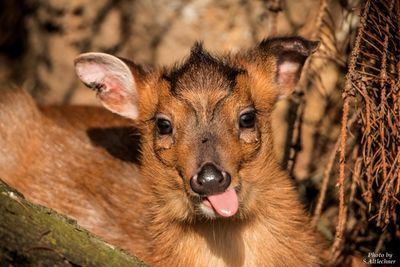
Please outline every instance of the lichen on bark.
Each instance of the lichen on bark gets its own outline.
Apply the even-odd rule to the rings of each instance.
[[[78,226],[75,221],[63,216],[48,208],[30,203],[21,194],[10,187],[0,179],[0,266],[112,266],[149,266],[140,260],[129,255],[123,251],[108,244],[92,234]]]

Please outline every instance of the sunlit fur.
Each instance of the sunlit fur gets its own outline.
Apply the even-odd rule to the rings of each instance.
[[[315,50],[316,44],[300,38],[279,38],[262,42],[258,47],[232,55],[212,56],[197,44],[186,61],[171,68],[162,68],[151,71],[138,71],[133,64],[129,65],[133,74],[137,91],[138,118],[133,122],[96,108],[60,107],[38,108],[25,92],[2,92],[0,100],[0,176],[23,193],[30,200],[50,207],[75,219],[82,225],[109,242],[125,249],[155,266],[319,266],[322,246],[313,230],[288,176],[281,168],[273,153],[273,144],[270,118],[276,99],[293,90],[305,59]],[[202,204],[202,198],[191,190],[189,180],[198,170],[201,164],[209,161],[214,162],[233,177],[230,187],[238,191],[239,211],[231,218],[221,218]],[[250,107],[256,110],[256,125],[254,129],[239,129],[238,124],[239,113]],[[159,113],[171,120],[174,128],[172,135],[162,136],[156,133],[155,118]],[[289,74],[279,72],[279,65],[289,61],[298,64],[298,69],[284,68]],[[131,145],[126,150],[125,141],[140,135],[140,149]],[[118,135],[116,129],[134,125],[134,131]],[[141,152],[137,157],[126,156]]]

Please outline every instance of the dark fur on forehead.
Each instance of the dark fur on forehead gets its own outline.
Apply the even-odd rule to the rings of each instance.
[[[180,83],[186,76],[194,83],[209,80],[213,77],[219,81],[223,80],[228,83],[227,87],[232,90],[236,84],[236,76],[239,74],[244,72],[244,70],[229,65],[221,59],[215,57],[205,50],[201,42],[196,42],[193,46],[189,57],[180,65],[176,66],[171,70],[164,73],[163,78],[170,82],[171,86],[171,92],[174,94],[178,94],[181,89]]]

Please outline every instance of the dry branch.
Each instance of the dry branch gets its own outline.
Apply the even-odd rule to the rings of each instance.
[[[343,108],[340,153],[340,163],[338,183],[339,189],[339,210],[335,241],[332,246],[332,259],[335,263],[344,249],[344,237],[351,239],[346,242],[361,243],[363,233],[369,233],[370,243],[375,243],[375,253],[386,248],[399,230],[398,220],[400,191],[394,186],[399,183],[399,173],[398,156],[400,152],[400,138],[399,131],[400,127],[399,98],[400,89],[399,85],[400,47],[400,2],[395,0],[385,1],[365,1],[357,33],[350,58],[343,93]],[[358,210],[353,208],[352,215],[358,218],[360,227],[351,227],[346,231],[353,231],[353,235],[345,235],[346,210],[350,209],[354,203],[368,208]],[[349,133],[358,135],[360,147],[352,158],[348,156],[355,151],[346,150],[346,141]],[[348,118],[357,111],[358,126],[351,131],[346,127]],[[344,183],[347,177],[346,170],[354,174],[352,183]],[[354,191],[355,179],[357,180],[358,196]],[[370,228],[370,222],[375,222],[376,230]],[[346,192],[351,192],[347,202],[345,196]],[[374,238],[375,234],[371,233],[378,230],[378,238]]]
[[[0,180],[0,266],[118,266],[125,267],[132,266],[148,266],[139,260],[128,255],[122,251],[104,242],[78,226],[72,220],[57,214],[51,210],[31,203],[24,199],[22,195],[9,187]]]

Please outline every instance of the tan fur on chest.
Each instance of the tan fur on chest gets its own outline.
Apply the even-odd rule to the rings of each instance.
[[[199,225],[192,229],[188,228],[183,232],[179,231],[169,233],[179,237],[174,241],[176,245],[173,251],[165,251],[165,255],[152,259],[161,262],[161,266],[168,266],[172,265],[183,266],[289,266],[315,266],[318,261],[317,256],[304,256],[306,252],[307,244],[303,244],[293,238],[292,233],[279,232],[284,238],[276,238],[278,229],[274,229],[263,221],[257,222],[251,221],[244,223],[235,223],[227,225],[214,222],[203,226]],[[162,245],[155,250],[161,252],[164,250]],[[293,251],[292,245],[299,246],[297,251]],[[174,240],[173,236],[169,237]],[[180,257],[179,261],[175,260]],[[312,237],[309,237],[311,242]]]

